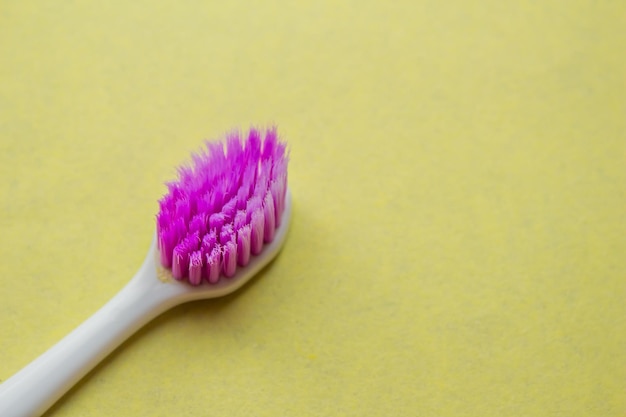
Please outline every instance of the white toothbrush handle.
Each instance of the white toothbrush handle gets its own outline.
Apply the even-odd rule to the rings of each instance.
[[[89,371],[138,329],[163,311],[177,303],[176,286],[166,285],[158,281],[153,263],[149,254],[140,270],[130,282],[113,298],[93,315],[63,339],[24,368],[0,385],[0,417],[29,417],[41,415]]]

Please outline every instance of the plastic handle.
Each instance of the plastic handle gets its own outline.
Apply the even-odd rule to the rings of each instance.
[[[40,416],[90,370],[143,325],[172,306],[185,300],[180,299],[182,286],[163,283],[157,279],[154,261],[154,244],[144,263],[133,279],[113,298],[99,310],[64,338],[20,371],[0,385],[0,417],[23,417]]]

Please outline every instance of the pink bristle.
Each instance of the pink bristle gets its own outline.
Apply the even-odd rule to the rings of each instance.
[[[252,213],[251,218],[250,224],[251,228],[251,252],[253,255],[257,255],[261,252],[263,244],[264,234],[264,216],[262,208],[258,208]]]
[[[201,247],[204,253],[210,253],[210,252],[216,244],[217,242],[217,238],[216,233],[214,230],[204,235],[204,236],[202,240]]]
[[[244,210],[238,210],[235,216],[233,224],[235,230],[238,230],[245,226],[247,221],[246,211]]]
[[[219,233],[222,227],[226,222],[226,218],[225,214],[220,212],[221,213],[216,213],[212,214],[209,218],[209,229],[211,230],[215,230]]]
[[[251,161],[258,161],[260,156],[261,144],[261,133],[255,128],[251,128],[249,132],[248,138],[245,149],[247,159]]]
[[[246,189],[244,185],[242,185],[239,189],[235,198],[236,200],[236,210],[244,210],[246,206],[246,204],[249,198],[249,193]]]
[[[276,144],[277,138],[277,133],[275,128],[270,128],[266,133],[265,139],[263,143],[261,160],[271,160],[274,155],[274,149]]]
[[[189,267],[189,282],[193,285],[199,285],[202,280],[202,271],[203,267],[202,256],[202,252],[199,250],[193,252],[190,256]]]
[[[183,218],[178,218],[174,220],[173,221],[172,225],[173,227],[173,231],[175,234],[177,241],[179,241],[183,239],[187,234],[188,229],[187,224]]]
[[[252,215],[255,211],[261,207],[262,207],[262,202],[261,198],[255,196],[249,200],[246,206],[247,219],[247,223],[251,221]]]
[[[234,131],[227,136],[225,149],[227,158],[231,163],[232,166],[240,168],[243,155],[243,145],[241,141],[240,133],[238,131]]]
[[[258,167],[258,162],[254,160],[254,163],[247,163],[243,171],[241,185],[239,191],[243,197],[247,200],[251,194],[254,184],[255,184]]]
[[[193,168],[188,166],[179,166],[177,169],[180,182],[186,185],[193,181],[194,177],[194,175]]]
[[[240,266],[245,266],[249,263],[251,252],[251,228],[249,224],[247,224],[238,229],[237,234],[237,261]]]
[[[223,226],[220,235],[220,243],[222,247],[223,273],[227,277],[232,277],[235,272],[237,263],[236,236],[232,224],[229,223]]]
[[[183,191],[182,191],[179,183],[169,182],[170,183],[166,183],[166,185],[168,189],[168,194],[163,198],[167,198],[171,199],[172,203],[175,203],[176,200],[183,196]]]
[[[276,222],[275,217],[275,213],[274,202],[270,191],[268,191],[264,200],[263,210],[264,214],[264,242],[268,243],[272,241],[274,237],[275,227]]]
[[[289,161],[285,158],[274,160],[272,165],[271,172],[271,180],[285,180],[287,175],[287,162]],[[284,152],[284,148],[280,147],[281,152]]]
[[[212,208],[210,199],[210,195],[207,191],[206,193],[200,193],[196,195],[198,195],[196,203],[198,212],[201,213],[211,213],[213,212],[213,208]]]
[[[260,165],[259,172],[257,175],[256,183],[253,191],[253,195],[263,199],[266,191],[268,187],[270,178],[271,162],[269,161],[265,161]]]
[[[189,258],[189,254],[185,246],[180,242],[174,249],[173,253],[172,262],[172,274],[174,278],[179,280],[183,278],[188,275]]]
[[[156,217],[156,221],[157,235],[159,236],[167,230],[172,217],[169,212],[165,211],[160,211]],[[161,243],[161,239],[159,239],[158,244],[158,248],[160,249],[162,248]]]
[[[182,218],[186,223],[189,219],[191,214],[191,210],[190,203],[188,198],[184,198],[177,201],[175,207],[175,216],[179,218]]]
[[[282,162],[286,163],[288,159],[286,145],[287,144],[283,142],[277,141],[275,145],[274,152],[274,161],[275,163]]]
[[[227,224],[225,225],[224,225],[220,233],[220,237],[219,242],[223,245],[230,241],[234,239],[234,234],[233,225],[231,224]]]
[[[270,190],[274,206],[275,216],[275,223],[276,227],[280,227],[280,222],[284,208],[284,198],[282,198],[283,194],[282,189],[282,184],[277,181],[273,181],[270,187]]]
[[[158,245],[160,253],[161,263],[164,267],[171,268],[172,264],[172,253],[173,249],[176,244],[177,238],[174,234],[173,227],[171,226],[167,228],[160,230],[158,237]]]
[[[231,199],[236,196],[236,193],[239,187],[239,180],[240,176],[234,167],[232,172],[225,173],[221,181],[223,197],[222,198],[222,211],[225,205],[230,202]]]
[[[237,265],[237,248],[234,240],[232,240],[223,245],[223,272],[225,276],[230,278],[235,274]]]
[[[200,242],[200,239],[198,234],[188,236],[184,239],[175,247],[173,252],[172,271],[174,278],[178,279],[182,279],[188,276],[189,272],[189,266],[190,256],[193,251],[197,250]]]
[[[161,235],[158,239],[159,254],[161,265],[167,268],[171,268],[172,264],[172,252],[167,249],[172,244],[170,242],[166,242],[166,237]]]
[[[224,142],[206,143],[206,149],[192,156],[191,164],[178,168],[178,180],[167,184],[168,193],[159,200],[159,212],[156,217],[157,241],[161,263],[164,267],[172,269],[172,274],[176,279],[185,280],[194,285],[198,285],[204,280],[214,283],[219,282],[219,275],[233,276],[236,272],[237,265],[244,266],[249,263],[251,255],[258,255],[263,249],[263,245],[273,240],[284,209],[286,190],[286,172],[287,164],[286,145],[280,141],[275,128],[263,131],[252,127],[244,136],[238,130],[227,133]]]
[[[209,193],[210,205],[210,209],[217,211],[222,205],[224,201],[225,189],[225,184],[222,182],[218,182]]]
[[[225,216],[227,222],[229,222],[233,220],[235,215],[236,209],[236,197],[234,197],[228,201],[222,208],[222,212]]]
[[[173,251],[175,247],[187,233],[186,227],[182,218],[172,219],[170,226],[160,231],[160,235],[158,239],[162,265],[168,268],[171,268],[173,263]]]
[[[205,275],[209,283],[214,283],[218,282],[221,269],[221,252],[219,246],[215,246],[210,253],[206,254],[205,271]]]
[[[223,170],[226,164],[225,161],[224,146],[222,142],[207,142],[208,157],[206,159],[207,164],[206,164],[213,173],[217,173]]]
[[[158,214],[164,214],[162,213],[173,211],[173,210],[175,206],[175,199],[173,195],[169,194],[168,194],[159,200],[160,213]]]
[[[192,233],[198,232],[202,236],[207,230],[207,221],[205,213],[201,213],[195,215],[190,222],[189,228],[189,232]]]

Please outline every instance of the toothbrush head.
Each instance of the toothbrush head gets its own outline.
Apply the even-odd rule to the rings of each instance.
[[[275,127],[262,131],[252,127],[246,135],[234,130],[219,142],[206,142],[205,150],[192,155],[191,163],[178,169],[178,179],[167,184],[168,191],[159,201],[159,212],[156,217],[157,228],[156,241],[161,266],[169,270],[173,278],[197,286],[202,284],[221,287],[241,275],[242,271],[259,263],[258,257],[266,258],[268,252],[277,253],[286,231],[281,225],[288,220],[290,205],[287,189],[287,173],[288,157],[285,143],[279,140]]]

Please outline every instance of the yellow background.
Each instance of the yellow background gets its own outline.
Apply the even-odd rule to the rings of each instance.
[[[135,335],[53,407],[48,416],[539,416],[626,416],[626,3],[622,1],[344,1],[245,1],[211,2],[1,2],[0,15],[0,380],[8,378],[100,307],[135,273],[149,246],[162,185],[206,138],[215,138],[233,127],[276,122],[291,148],[290,183],[294,197],[294,218],[286,246],[278,260],[247,288],[222,300],[190,303],[166,313]]]

